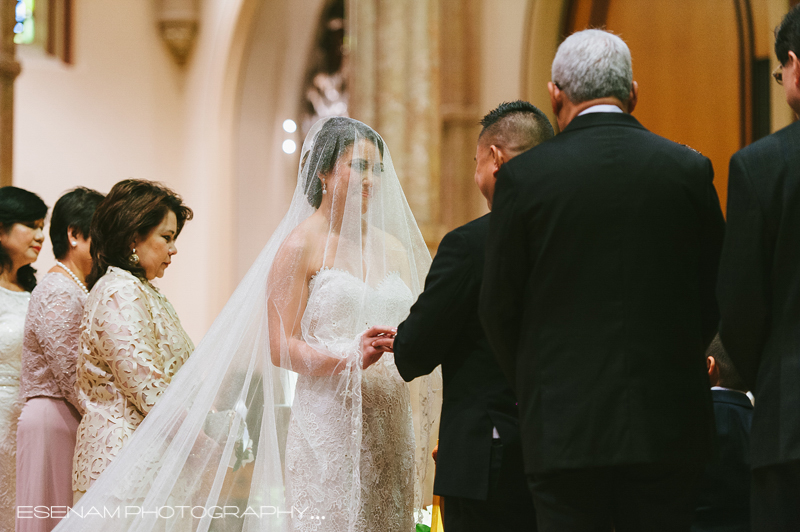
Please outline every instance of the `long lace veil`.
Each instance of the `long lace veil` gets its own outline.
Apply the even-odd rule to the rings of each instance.
[[[413,530],[413,511],[424,503],[423,487],[431,483],[430,455],[440,403],[440,375],[436,373],[405,385],[400,378],[389,353],[364,370],[359,348],[359,335],[372,325],[398,325],[422,289],[431,259],[402,191],[387,146],[374,130],[350,118],[329,118],[316,123],[304,142],[295,193],[287,214],[198,347],[115,460],[56,528],[57,532],[210,530],[275,531],[311,530],[351,532]]]

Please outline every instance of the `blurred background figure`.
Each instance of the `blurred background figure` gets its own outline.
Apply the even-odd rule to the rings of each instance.
[[[173,191],[155,182],[131,179],[117,183],[97,208],[90,229],[92,266],[89,282],[93,286],[87,300],[81,330],[76,386],[80,403],[85,412],[79,426],[74,456],[72,488],[76,502],[117,455],[125,443],[150,410],[194,349],[194,345],[182,326],[176,312],[165,296],[150,283],[153,279],[162,277],[177,251],[175,243],[186,221],[192,219],[192,212]]]
[[[24,323],[32,289],[36,286],[35,270],[30,266],[37,258],[44,240],[43,229],[47,206],[36,194],[16,187],[2,187],[0,191],[0,530],[9,531],[14,530],[16,426],[21,407],[19,400],[19,385]]]
[[[56,203],[52,212],[49,231],[56,263],[42,279],[32,293],[25,326],[20,383],[20,400],[25,401],[17,428],[17,506],[31,508],[37,506],[65,508],[72,505],[72,461],[81,408],[75,390],[76,366],[79,344],[79,328],[87,295],[86,279],[91,272],[90,227],[93,214],[103,195],[93,190],[80,187],[66,193]],[[17,518],[16,532],[49,532],[60,521],[51,517]]]
[[[707,466],[700,487],[692,532],[750,532],[750,431],[754,406],[746,393],[747,388],[717,335],[707,350],[707,364],[713,399],[717,438],[717,454]]]

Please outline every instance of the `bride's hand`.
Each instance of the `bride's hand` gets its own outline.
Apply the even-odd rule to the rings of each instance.
[[[390,327],[380,326],[374,326],[362,334],[361,339],[362,369],[366,369],[380,359],[384,352],[392,352],[394,337],[396,330]]]

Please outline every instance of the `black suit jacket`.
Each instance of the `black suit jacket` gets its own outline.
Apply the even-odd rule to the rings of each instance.
[[[749,398],[744,393],[732,390],[712,390],[717,436],[717,455],[707,467],[700,488],[692,532],[750,532],[750,436],[753,408]]]
[[[728,228],[722,255],[718,291],[721,312],[720,337],[736,366],[756,397],[751,442],[753,468],[800,460],[800,317],[800,122],[797,122],[737,152],[730,161],[728,200]]]
[[[484,262],[485,243],[489,221],[487,215],[449,232],[442,240],[427,277],[424,290],[412,308],[408,317],[398,328],[394,344],[395,362],[402,377],[407,381],[429,373],[441,363],[443,378],[443,401],[439,435],[439,446],[434,492],[439,495],[485,500],[488,493],[493,426],[497,428],[505,448],[510,450],[516,445],[519,453],[519,437],[516,401],[491,352],[479,321],[477,309]]]
[[[628,114],[596,113],[577,117],[558,136],[507,162],[498,173],[490,228],[480,312],[490,342],[519,399],[522,438],[527,472],[633,464],[702,462],[709,453],[713,440],[713,417],[704,353],[717,329],[718,311],[714,293],[724,222],[715,190],[711,162],[699,153],[651,133]]]

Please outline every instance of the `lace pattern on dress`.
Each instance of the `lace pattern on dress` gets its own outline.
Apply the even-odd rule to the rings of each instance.
[[[287,440],[286,481],[290,505],[324,519],[293,519],[293,531],[383,530],[388,532],[413,530],[414,476],[415,444],[408,387],[397,372],[392,355],[384,355],[380,361],[363,372],[349,363],[344,385],[337,379],[299,375]],[[356,360],[359,350],[358,337],[363,330],[375,324],[396,325],[406,316],[413,300],[411,292],[397,273],[390,273],[375,286],[368,285],[345,270],[323,268],[309,282],[310,293],[302,326],[303,338],[307,343],[341,358]],[[360,500],[358,508],[350,508],[355,494]],[[323,313],[317,303],[324,303]],[[361,315],[354,309],[364,309]]]
[[[37,396],[65,399],[82,412],[75,390],[76,368],[79,342],[80,326],[83,314],[86,295],[73,280],[59,273],[48,273],[38,284],[32,294],[26,320],[22,357],[22,367],[20,381],[20,398],[24,400]]]
[[[79,399],[86,413],[79,425],[73,466],[73,490],[85,491],[115,457],[150,410],[195,348],[184,330],[173,307],[158,290],[122,269],[111,267],[97,283],[87,299],[80,335],[80,350],[77,368],[77,384]]]
[[[16,432],[17,420],[21,411],[21,403],[19,399],[19,381],[24,322],[31,294],[27,292],[14,292],[0,287],[0,530],[14,530],[15,524],[16,488]]]

